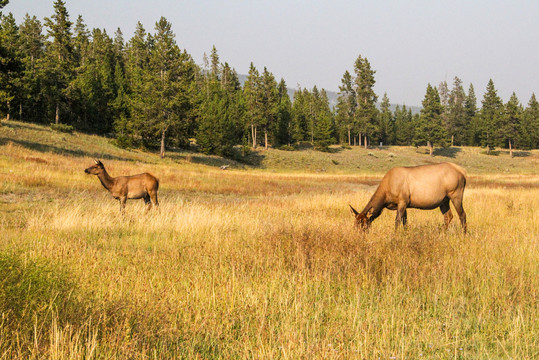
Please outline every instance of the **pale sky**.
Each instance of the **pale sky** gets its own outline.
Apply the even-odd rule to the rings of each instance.
[[[425,0],[391,1],[313,0],[309,1],[283,0],[262,1],[258,0],[150,0],[66,0],[66,6],[73,23],[80,13],[89,28],[103,28],[111,37],[119,26],[126,40],[132,37],[137,22],[140,21],[148,32],[154,32],[155,23],[162,15],[171,23],[179,46],[191,54],[197,63],[201,65],[204,52],[209,54],[213,45],[217,48],[221,61],[227,62],[240,73],[247,74],[251,61],[260,71],[266,66],[278,80],[283,77],[289,87],[318,87],[337,92],[343,73],[347,70],[352,71],[355,60],[360,55],[367,58],[376,72],[375,91],[380,99],[386,91],[392,104],[421,105],[428,83],[436,85],[445,80],[451,86],[455,75],[462,79],[466,92],[471,82],[474,86],[479,106],[488,82],[491,77],[499,94],[506,103],[513,91],[525,106],[534,92],[539,96],[539,0],[457,0],[447,1]],[[41,20],[53,14],[53,0],[11,0],[2,12],[12,12],[20,25],[26,12]]]

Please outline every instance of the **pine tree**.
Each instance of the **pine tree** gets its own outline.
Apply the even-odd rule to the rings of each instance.
[[[393,115],[390,108],[390,102],[386,92],[384,94],[380,107],[379,122],[377,126],[378,130],[378,140],[384,144],[390,144],[394,142],[394,128]]]
[[[294,94],[294,100],[292,106],[292,143],[299,143],[307,140],[308,136],[308,118],[309,98],[310,95],[307,89],[303,89],[299,88]]]
[[[65,6],[65,2],[61,0],[55,0],[54,5],[55,13],[49,18],[45,18],[45,25],[47,28],[47,34],[51,41],[47,44],[45,69],[46,92],[49,102],[54,108],[54,114],[55,123],[58,124],[60,120],[60,110],[62,106],[69,115],[71,111],[68,104],[68,87],[73,78],[74,72],[74,65],[72,35],[71,31],[72,23],[69,19],[69,15]]]
[[[129,120],[131,117],[131,109],[129,101],[130,91],[128,81],[126,74],[126,45],[124,41],[123,34],[119,27],[115,33],[113,43],[114,65],[114,97],[110,104],[113,115],[113,130],[116,135],[116,142],[121,147],[132,147],[133,144],[129,136]]]
[[[408,145],[407,137],[408,133],[407,125],[406,120],[406,107],[404,104],[401,111],[401,106],[397,105],[394,113],[395,119],[395,145]]]
[[[508,102],[505,106],[504,113],[502,118],[501,127],[499,130],[501,141],[507,144],[509,148],[511,159],[513,156],[513,148],[515,145],[515,143],[519,136],[519,132],[521,124],[522,108],[518,99],[514,91]]]
[[[286,145],[290,146],[292,142],[292,104],[288,92],[287,86],[283,78],[278,85],[278,104],[277,125],[276,136],[275,134],[276,145]]]
[[[22,120],[38,122],[43,122],[42,114],[46,112],[46,106],[42,90],[41,68],[43,65],[44,47],[45,39],[42,33],[42,26],[39,20],[35,16],[31,17],[26,15],[19,29],[21,48],[21,56],[23,67],[23,73],[21,79],[21,104],[19,110],[19,114]]]
[[[113,130],[114,114],[113,103],[117,95],[117,90],[115,82],[116,60],[114,52],[113,40],[107,35],[106,31],[94,28],[91,34],[92,41],[85,45],[84,36],[80,45],[82,49],[82,56],[80,65],[76,70],[76,75],[69,87],[68,93],[72,103],[71,107],[76,113],[75,125],[80,129],[101,134],[109,133]]]
[[[452,124],[449,124],[449,113],[450,93],[449,88],[447,83],[448,82],[444,81],[439,84],[438,88],[438,92],[440,99],[440,103],[442,107],[441,118],[442,123],[446,130],[449,135],[451,133],[450,129]]]
[[[264,144],[266,151],[268,148],[268,136],[269,132],[273,132],[276,127],[277,116],[278,114],[279,96],[276,81],[273,74],[268,71],[265,66],[262,76],[261,93],[261,104],[262,120],[260,125],[262,126],[264,133]]]
[[[238,75],[235,69],[231,68],[226,61],[221,71],[221,88],[227,101],[226,106],[226,117],[222,119],[222,138],[220,142],[221,146],[221,154],[227,156],[231,156],[235,145],[241,144],[245,134],[245,103],[243,93]]]
[[[315,145],[321,150],[325,151],[328,150],[328,146],[335,142],[333,135],[335,132],[335,124],[333,114],[330,108],[327,93],[323,88],[318,95],[316,106],[316,122],[314,134]]]
[[[414,140],[415,145],[424,144],[428,144],[430,156],[433,156],[433,149],[434,145],[442,146],[443,147],[447,146],[447,134],[445,128],[442,123],[442,113],[443,109],[437,89],[428,84],[426,94],[422,104],[421,114],[416,128]]]
[[[137,146],[141,146],[141,129],[143,129],[145,118],[142,112],[135,109],[141,109],[143,102],[143,82],[144,73],[148,70],[150,47],[148,39],[148,35],[142,24],[138,21],[134,34],[126,44],[125,53],[125,89],[127,103],[126,118],[115,118],[114,127],[114,133],[122,135],[117,139],[119,144],[126,147]]]
[[[174,40],[175,36],[171,29],[171,24],[162,16],[155,26],[156,34],[149,39],[150,49],[147,66],[142,67],[142,84],[135,108],[136,116],[142,120],[139,124],[139,130],[147,146],[153,146],[159,144],[161,158],[164,157],[168,133],[174,133],[176,142],[183,144],[186,140],[187,116],[190,106],[190,87],[194,74],[192,61],[189,55],[182,52]]]
[[[521,122],[519,132],[519,143],[523,148],[530,149],[535,149],[539,148],[539,103],[536,98],[535,94],[532,94],[527,107],[524,111]]]
[[[20,81],[23,69],[21,59],[20,48],[19,29],[12,14],[10,13],[6,16],[2,16],[0,26],[0,41],[2,54],[0,54],[0,64],[1,68],[0,77],[0,104],[4,105],[7,120],[10,120],[14,100],[18,97],[18,102],[20,103],[21,86]]]
[[[114,53],[116,57],[116,59],[122,63],[122,65],[125,60],[125,43],[123,33],[120,28],[117,28],[117,29],[114,35],[114,40],[113,44],[114,48]]]
[[[463,120],[466,139],[466,145],[475,146],[479,144],[478,118],[477,113],[477,101],[474,89],[473,84],[470,84],[467,96],[466,95],[464,106],[464,118]]]
[[[377,133],[376,122],[377,111],[376,107],[377,97],[373,89],[375,82],[374,76],[375,71],[371,69],[369,61],[359,55],[356,61],[354,70],[356,74],[356,79],[355,79],[357,103],[358,105],[356,112],[357,127],[360,133],[364,135],[365,139],[364,144],[366,149],[368,143],[368,138]]]
[[[232,156],[234,145],[239,144],[242,138],[244,125],[243,120],[245,110],[242,96],[242,92],[239,80],[235,70],[226,63],[222,66],[217,65],[203,75],[209,79],[208,81],[204,80],[202,84],[206,91],[199,92],[203,96],[198,113],[196,139],[201,151],[208,154],[214,154],[226,156]],[[214,58],[217,58],[217,52],[213,50]]]
[[[451,138],[451,146],[456,145],[454,144],[461,145],[465,142],[466,125],[465,118],[465,107],[466,95],[463,88],[461,80],[455,76],[452,89],[449,95],[447,110],[447,118],[446,127],[448,134]]]
[[[210,57],[211,59],[211,74],[217,78],[218,79],[219,79],[221,74],[220,73],[219,58],[216,47],[214,46],[213,46]]]
[[[404,104],[401,109],[398,105],[395,111],[395,143],[402,146],[405,145],[412,145],[413,140],[415,135],[415,123],[412,114],[411,109],[408,109]]]
[[[318,88],[314,86],[311,92],[307,91],[306,97],[308,109],[306,109],[307,118],[308,130],[310,137],[310,142],[311,146],[314,146],[315,137],[314,135],[317,124],[318,118],[318,106],[320,95]]]
[[[222,151],[221,142],[223,140],[222,123],[227,116],[226,109],[227,107],[225,95],[219,86],[219,84],[216,79],[208,84],[207,92],[204,99],[200,104],[199,112],[199,116],[197,120],[198,125],[196,135],[197,144],[201,152],[208,154],[212,154],[223,155]]]
[[[257,148],[257,131],[258,127],[262,122],[261,101],[262,103],[262,80],[260,75],[253,63],[251,63],[248,75],[244,85],[244,94],[246,105],[246,113],[253,148]]]
[[[79,15],[75,24],[74,30],[73,49],[73,53],[74,61],[81,66],[87,65],[86,64],[88,53],[88,49],[90,41],[90,34],[84,21],[81,15]]]
[[[499,132],[504,109],[502,101],[497,94],[493,81],[490,79],[487,85],[487,89],[482,102],[482,107],[479,113],[478,130],[481,146],[487,147],[489,154],[496,146],[500,146],[500,132]]]
[[[439,96],[440,98],[440,102],[442,106],[442,110],[444,111],[449,105],[451,96],[447,82],[448,81],[444,81],[439,84],[438,89]]]
[[[339,94],[336,109],[336,121],[339,133],[340,141],[342,143],[347,141],[349,146],[352,144],[351,137],[353,130],[355,114],[357,107],[357,100],[352,78],[351,74],[346,70],[341,80],[341,84],[339,87]]]

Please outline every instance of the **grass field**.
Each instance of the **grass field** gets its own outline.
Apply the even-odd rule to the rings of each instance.
[[[0,357],[27,359],[169,359],[174,358],[459,359],[539,359],[539,151],[519,151],[512,160],[504,150],[491,157],[478,148],[455,148],[439,150],[433,159],[421,148],[345,149],[334,147],[331,152],[269,150],[252,153],[244,163],[177,150],[161,161],[155,154],[117,149],[107,139],[89,135],[56,133],[45,127],[15,122],[3,122],[0,131]],[[398,165],[413,165],[451,160],[466,167],[470,178],[464,197],[469,234],[463,235],[457,220],[444,232],[440,211],[409,210],[407,229],[393,232],[395,212],[385,211],[366,236],[355,231],[348,204],[362,209],[386,170]],[[145,214],[142,200],[128,201],[125,217],[120,215],[118,205],[94,177],[83,173],[95,157],[101,158],[112,176],[148,171],[160,178],[160,210]]]

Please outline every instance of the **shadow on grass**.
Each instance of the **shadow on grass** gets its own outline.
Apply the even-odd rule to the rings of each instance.
[[[125,157],[116,156],[102,153],[98,153],[80,150],[73,150],[45,144],[21,140],[17,140],[8,138],[0,138],[0,146],[6,145],[10,142],[18,145],[27,149],[37,151],[43,153],[51,153],[63,155],[67,155],[75,157],[87,157],[103,159],[110,160],[115,160],[128,161],[133,160]]]
[[[32,123],[14,122],[9,122],[5,121],[7,122],[2,122],[1,126],[13,129],[25,129],[33,131],[47,132],[51,129],[44,126],[47,126],[42,124],[37,125]]]
[[[340,146],[329,146],[331,147],[323,148],[316,148],[315,146],[314,150],[327,153],[339,153],[346,149]]]
[[[528,157],[532,155],[530,151],[513,151],[513,157]]]
[[[223,157],[215,155],[207,155],[195,151],[187,150],[173,149],[168,152],[168,157],[175,161],[182,161],[214,167],[224,167],[222,166],[237,168],[243,168],[247,167],[258,168],[262,168],[262,162],[265,157],[260,151],[250,151],[248,155],[243,155],[239,150],[235,149],[231,157]]]
[[[481,151],[481,154],[485,155],[494,156],[505,155],[509,156],[511,152],[507,149],[498,149],[489,151],[485,149]],[[533,155],[530,151],[518,150],[520,151],[513,150],[513,157],[528,157]]]
[[[442,156],[452,158],[456,158],[456,156],[460,151],[461,153],[461,149],[457,147],[448,147],[446,148],[435,148],[433,151],[433,155],[436,156]]]

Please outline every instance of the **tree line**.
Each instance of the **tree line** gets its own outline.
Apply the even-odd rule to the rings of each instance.
[[[436,86],[428,84],[420,113],[413,115],[411,109],[402,104],[392,111],[389,97],[385,93],[380,102],[374,90],[375,72],[367,58],[358,55],[351,72],[345,71],[341,80],[337,104],[332,108],[325,89],[298,88],[291,99],[284,79],[278,81],[266,67],[259,71],[252,63],[243,85],[236,70],[221,60],[215,46],[198,66],[189,53],[178,46],[170,23],[163,17],[156,22],[153,32],[148,32],[139,21],[132,37],[127,42],[119,28],[111,38],[104,29],[88,29],[81,15],[72,23],[63,0],[55,0],[53,15],[42,22],[34,16],[25,15],[22,24],[17,24],[12,14],[1,15],[0,30],[0,113],[8,119],[66,126],[81,131],[111,136],[118,146],[157,149],[163,158],[166,148],[186,146],[194,138],[199,151],[231,157],[236,146],[293,149],[303,145],[313,146],[322,150],[333,144],[353,146],[383,145],[428,145],[432,152],[434,146],[464,145],[485,147],[490,151],[496,147],[530,149],[539,147],[539,105],[534,94],[524,107],[514,93],[506,104],[498,95],[493,80],[489,82],[479,107],[472,84],[466,92],[460,79],[456,76],[450,89],[445,81]],[[1,0],[0,9],[7,4],[7,0]]]

